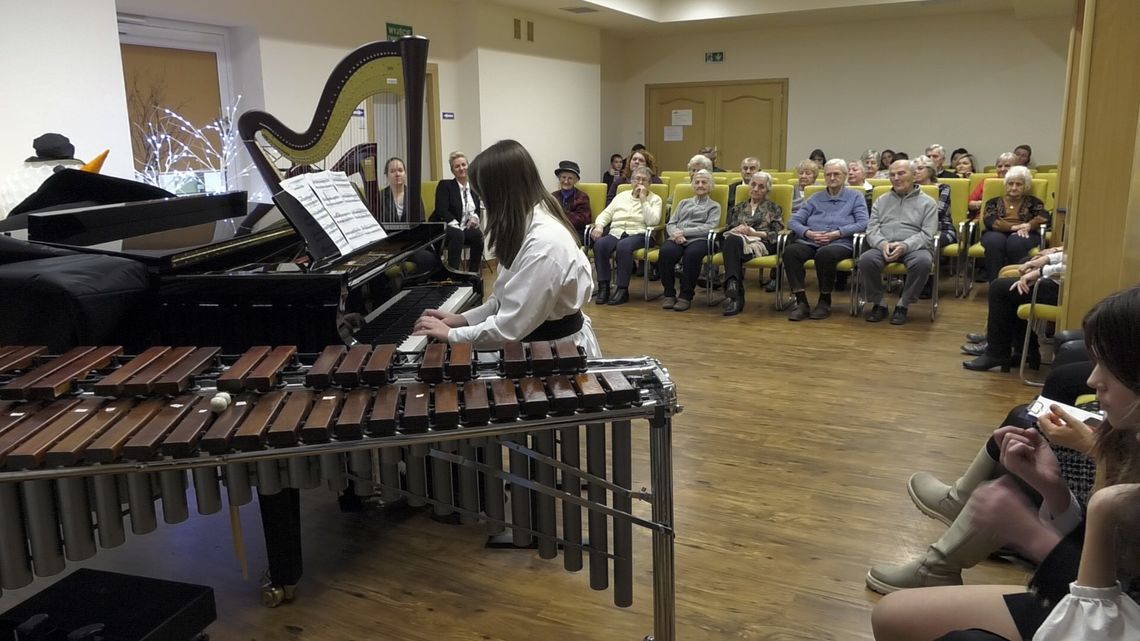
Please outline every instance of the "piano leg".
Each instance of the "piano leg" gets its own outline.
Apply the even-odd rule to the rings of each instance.
[[[302,574],[302,558],[299,501],[299,489],[283,489],[275,494],[258,494],[259,505],[264,533],[269,570],[269,581],[263,586],[262,603],[268,607],[275,607],[285,601],[292,600],[296,586]]]

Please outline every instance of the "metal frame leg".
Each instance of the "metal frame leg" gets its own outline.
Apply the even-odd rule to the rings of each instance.
[[[672,452],[671,433],[671,418],[663,414],[650,421],[650,458],[652,493],[652,520],[667,527],[665,531],[652,532],[654,603],[654,628],[653,641],[676,641],[676,596],[675,589],[674,524]]]

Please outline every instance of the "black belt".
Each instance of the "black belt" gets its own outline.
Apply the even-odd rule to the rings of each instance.
[[[558,319],[546,321],[524,338],[523,342],[558,340],[578,333],[584,325],[585,316],[580,310],[572,314]]]

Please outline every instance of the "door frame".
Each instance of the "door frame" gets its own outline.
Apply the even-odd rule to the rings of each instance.
[[[651,109],[650,94],[653,89],[666,89],[733,86],[745,84],[780,84],[783,94],[782,107],[780,116],[783,122],[781,129],[778,151],[776,157],[780,159],[778,169],[783,169],[786,162],[787,153],[789,78],[767,78],[765,79],[744,79],[717,81],[665,83],[645,84],[643,131],[649,132],[649,125]]]

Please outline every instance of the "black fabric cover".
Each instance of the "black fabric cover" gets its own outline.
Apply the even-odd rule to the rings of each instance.
[[[172,193],[160,188],[140,182],[74,169],[63,169],[48,177],[37,190],[9,212],[8,219],[31,212],[87,206],[175,197]]]
[[[44,345],[56,354],[79,345],[122,345],[127,348],[135,348],[142,337],[131,329],[146,306],[149,274],[143,264],[125,258],[79,253],[39,246],[7,238],[0,239],[0,298],[4,302],[0,316],[0,345]],[[18,256],[28,256],[23,260],[14,260]]]

